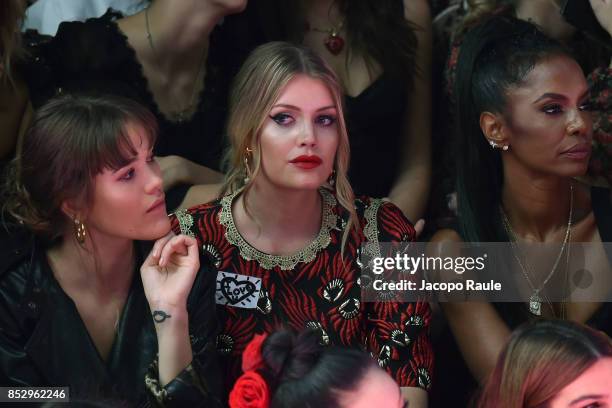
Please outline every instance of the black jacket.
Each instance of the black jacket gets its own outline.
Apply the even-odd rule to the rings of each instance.
[[[207,407],[220,405],[218,398],[220,387],[215,348],[217,325],[214,313],[215,272],[205,265],[198,274],[188,301],[190,332],[194,357],[192,364],[162,389],[158,387],[156,370],[157,338],[139,273],[135,273],[131,288],[120,319],[114,344],[106,363],[99,355],[72,300],[67,296],[53,276],[43,246],[25,232],[14,229],[8,232],[1,230],[0,269],[0,386],[70,386],[70,398],[123,401],[132,406],[145,405]]]

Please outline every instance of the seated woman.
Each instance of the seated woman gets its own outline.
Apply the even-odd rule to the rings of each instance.
[[[457,65],[456,89],[458,130],[457,181],[459,224],[456,230],[441,230],[433,237],[432,241],[471,242],[558,243],[561,250],[557,257],[564,260],[545,270],[529,271],[536,260],[516,253],[523,261],[510,266],[508,270],[524,297],[532,302],[493,305],[488,303],[443,303],[442,307],[466,362],[477,380],[483,380],[491,370],[512,329],[524,321],[543,317],[559,317],[580,322],[589,321],[603,330],[611,331],[609,317],[601,318],[601,313],[610,313],[598,303],[572,303],[570,298],[558,303],[546,302],[544,296],[552,283],[565,287],[580,280],[578,273],[567,276],[573,264],[565,263],[577,253],[571,243],[594,243],[586,248],[582,269],[591,271],[593,280],[589,289],[610,287],[609,274],[598,272],[609,271],[610,262],[601,243],[612,241],[612,198],[609,190],[585,186],[573,178],[586,173],[590,155],[592,127],[587,84],[579,66],[558,43],[548,38],[531,24],[511,17],[494,17],[472,31],[465,37]],[[462,368],[439,368],[450,374],[448,384],[466,381],[470,376],[461,373]],[[468,384],[456,387],[469,393]],[[451,364],[449,360],[440,359],[442,363]],[[441,349],[452,350],[447,344]]]
[[[379,241],[410,241],[414,239],[414,228],[394,204],[366,197],[355,198],[347,179],[349,148],[341,101],[341,89],[334,73],[322,59],[306,48],[281,42],[273,42],[257,48],[248,58],[238,75],[231,97],[228,131],[232,143],[228,156],[231,167],[225,186],[226,195],[219,200],[176,213],[172,220],[174,231],[196,237],[199,247],[212,258],[218,270],[216,299],[222,327],[217,343],[226,372],[227,384],[232,384],[239,375],[240,357],[245,346],[256,333],[270,333],[283,324],[300,331],[306,327],[317,329],[323,343],[349,347],[367,348],[400,385],[413,407],[425,406],[430,382],[432,358],[428,336],[429,308],[427,303],[361,303],[359,246],[370,241],[376,249]]]
[[[155,115],[160,127],[159,136],[154,151],[161,168],[168,207],[172,209],[177,208],[184,198],[189,186],[196,184],[220,183],[223,179],[219,169],[223,146],[223,132],[227,111],[227,95],[231,78],[246,56],[249,39],[237,38],[240,28],[227,17],[242,10],[246,5],[246,0],[190,0],[175,2],[151,0],[145,9],[133,15],[121,18],[120,14],[111,10],[101,17],[89,19],[84,22],[65,22],[60,25],[56,36],[48,41],[33,40],[28,42],[29,59],[23,66],[33,105],[38,107],[51,96],[67,91],[90,92],[96,90],[134,98],[144,105]]]
[[[151,155],[157,131],[155,119],[147,110],[131,101],[113,97],[67,96],[50,101],[36,112],[33,124],[23,142],[23,148],[13,164],[3,199],[3,221],[11,221],[2,228],[3,253],[0,280],[0,384],[15,386],[69,386],[71,397],[96,398],[107,397],[135,404],[145,402],[147,395],[155,406],[216,406],[218,382],[214,376],[217,367],[213,346],[217,325],[212,313],[214,283],[205,271],[197,275],[200,264],[194,239],[183,236],[159,239],[148,256],[137,240],[153,240],[167,235],[171,226],[165,210],[160,168]],[[187,300],[191,290],[198,301]]]
[[[480,408],[528,408],[545,407],[556,408],[579,407],[607,407],[612,405],[612,395],[609,388],[612,383],[612,342],[607,336],[588,327],[571,322],[556,320],[527,324],[516,330],[501,353],[496,366],[481,396],[479,403]]]
[[[351,147],[351,165],[347,174],[355,193],[376,197],[389,197],[411,221],[416,221],[424,216],[429,195],[431,171],[431,22],[429,0],[379,0],[375,2],[342,0],[275,0],[253,3],[259,9],[268,37],[273,40],[288,40],[309,47],[328,63],[340,80],[345,103],[345,116]]]
[[[230,408],[244,408],[250,406],[284,408],[318,407],[335,408],[346,407],[363,408],[376,406],[380,408],[406,408],[407,404],[402,397],[399,387],[388,374],[378,367],[370,356],[362,351],[336,347],[325,347],[320,344],[318,333],[308,329],[296,334],[288,330],[280,330],[268,336],[258,335],[248,344],[242,358],[243,373],[234,386],[230,394]]]

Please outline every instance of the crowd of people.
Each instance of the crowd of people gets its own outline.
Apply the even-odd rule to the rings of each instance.
[[[604,407],[612,404],[612,304],[601,300],[612,296],[612,134],[612,0],[585,0],[605,37],[569,23],[560,0],[380,0],[183,0],[120,1],[123,12],[111,9],[61,24],[49,34],[33,30],[35,8],[56,7],[50,18],[60,14],[56,0],[8,0],[0,3],[0,243],[0,387],[70,387],[70,399],[83,406],[246,407]],[[392,297],[365,300],[364,254],[383,257],[388,243],[396,246],[427,241],[443,256],[453,256],[452,245],[506,242],[516,259],[495,272],[511,277],[524,302],[401,301]],[[601,295],[596,299],[548,299],[549,287],[581,287],[580,276],[568,274],[581,244],[580,266]],[[519,244],[558,244],[557,258],[540,271],[537,256],[516,256]]]

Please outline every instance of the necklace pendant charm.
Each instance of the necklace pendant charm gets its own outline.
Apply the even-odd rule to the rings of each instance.
[[[542,300],[537,293],[535,293],[530,296],[529,301],[529,309],[530,313],[537,316],[541,316],[541,308]]]
[[[334,55],[338,55],[342,50],[344,46],[344,39],[335,32],[331,32],[327,38],[326,38],[324,43],[329,52]]]

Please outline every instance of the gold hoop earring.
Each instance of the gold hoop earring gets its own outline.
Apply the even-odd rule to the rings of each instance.
[[[81,222],[78,218],[75,218],[73,222],[74,222],[74,231],[76,240],[81,244],[85,243],[86,235],[87,235],[86,230],[85,224]]]

